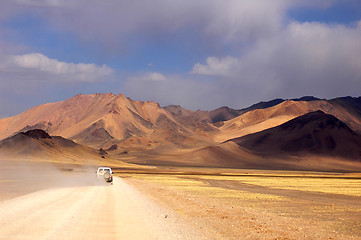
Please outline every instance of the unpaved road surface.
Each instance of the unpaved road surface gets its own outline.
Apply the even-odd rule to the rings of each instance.
[[[114,185],[99,185],[73,186],[44,189],[10,199],[5,200],[0,202],[0,239],[108,239],[210,239],[187,224],[173,211],[156,203],[126,183],[120,178],[114,178]]]

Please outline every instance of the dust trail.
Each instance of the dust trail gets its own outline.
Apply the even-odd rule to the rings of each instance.
[[[7,157],[3,155],[0,158],[0,201],[23,195],[29,193],[43,189],[50,188],[71,187],[84,186],[105,185],[104,181],[97,181],[95,173],[97,166],[55,164],[50,162],[51,161],[45,162],[43,158],[41,163],[38,159],[16,159]]]

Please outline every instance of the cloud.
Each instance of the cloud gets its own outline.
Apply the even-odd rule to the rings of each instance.
[[[245,107],[258,101],[279,97],[295,97],[305,95],[314,95],[320,97],[331,97],[349,95],[359,95],[361,62],[360,31],[360,22],[352,26],[324,24],[315,22],[290,22],[289,10],[302,6],[306,9],[328,9],[341,1],[320,0],[316,2],[309,0],[258,0],[151,0],[128,1],[70,0],[3,0],[0,10],[0,21],[15,20],[20,16],[30,15],[41,23],[46,22],[42,27],[55,36],[69,36],[88,51],[100,52],[102,59],[113,59],[106,55],[111,55],[119,67],[118,71],[130,77],[125,77],[122,91],[134,99],[159,101],[162,105],[179,104],[192,109],[196,108],[209,109],[225,105],[237,108]],[[40,53],[19,54],[26,52],[40,51],[41,47],[34,46],[34,50],[19,38],[20,34],[14,34],[17,41],[8,41],[14,35],[8,34],[7,38],[0,39],[0,45],[7,49],[3,43],[25,45],[25,49],[6,51],[0,49],[0,69],[1,89],[17,89],[19,85],[26,90],[30,86],[40,87],[45,82],[53,84],[51,90],[75,83],[82,87],[72,91],[99,91],[99,86],[103,87],[101,91],[111,91],[122,84],[123,79],[114,81],[112,85],[98,82],[108,78],[116,71],[105,65],[101,66],[87,63],[72,63],[50,58]],[[182,59],[178,62],[184,65],[173,69],[184,69],[186,64],[188,73],[178,72],[170,74],[168,63],[162,64],[154,55],[156,49],[164,46],[170,50],[167,56]],[[154,63],[152,67],[153,72],[145,72],[136,65],[126,69],[117,61],[132,50],[136,59],[143,51],[142,68],[152,59]],[[4,36],[4,30],[17,31],[16,26],[0,24],[0,35]],[[351,2],[359,5],[359,0],[348,0],[346,4]],[[152,47],[152,51],[142,46]],[[168,69],[166,74],[161,69]],[[10,46],[14,49],[20,46]]]
[[[45,81],[50,81],[48,80],[63,82],[75,81],[84,82],[89,82],[102,81],[108,76],[112,74],[113,70],[109,67],[105,65],[99,66],[93,64],[77,63],[79,64],[63,62],[56,59],[51,59],[40,53],[28,53],[30,54],[16,55],[11,55],[3,56],[0,65],[0,73],[9,75],[13,78],[23,79],[27,75],[28,80]]]
[[[159,102],[164,105],[171,104],[180,104],[185,107],[194,110],[198,108],[209,110],[225,105],[235,108],[245,107],[262,100],[268,100],[281,97],[286,98],[300,97],[306,95],[312,95],[323,98],[331,98],[350,95],[359,97],[361,86],[361,26],[361,21],[351,26],[332,24],[325,24],[314,22],[291,22],[278,34],[269,38],[259,41],[238,57],[208,57],[204,63],[195,63],[189,75],[167,75],[165,81],[150,81],[142,75],[136,75],[127,79],[124,88],[125,92],[136,99],[151,99]]]
[[[106,92],[111,90],[105,90],[104,86],[108,83],[114,82],[113,70],[106,65],[100,66],[93,64],[63,62],[56,59],[52,59],[40,53],[33,53],[18,55],[7,54],[0,51],[0,102],[2,103],[0,107],[0,117],[12,116],[32,107],[41,104],[63,100],[80,93]]]
[[[208,57],[205,64],[195,63],[191,73],[219,77],[218,81],[228,81],[245,96],[250,92],[262,94],[264,100],[270,97],[292,97],[309,94],[321,97],[332,97],[350,95],[358,95],[361,87],[361,41],[361,21],[354,26],[332,25],[317,23],[307,23],[291,22],[283,31],[269,39],[258,41],[249,51],[238,58],[230,57],[219,58]]]
[[[156,72],[151,72],[144,74],[139,77],[145,81],[165,81],[166,79],[166,78],[163,74]],[[138,76],[137,78],[139,78]]]
[[[4,0],[12,11],[6,15],[16,16],[20,13],[30,13],[45,21],[53,31],[64,32],[71,32],[83,41],[90,43],[100,43],[104,47],[112,50],[119,49],[126,51],[131,46],[134,35],[156,41],[160,39],[173,40],[177,45],[178,33],[193,32],[187,37],[199,43],[217,48],[221,45],[249,41],[275,34],[282,26],[282,21],[285,15],[285,10],[289,4],[286,0],[261,0],[257,1],[251,0],[171,0],[165,0],[111,1],[87,0],[70,1],[66,0],[61,1],[57,0]]]
[[[233,57],[227,56],[228,57],[221,58],[213,57],[209,57],[206,59],[206,63],[205,65],[198,63],[195,64],[192,69],[191,73],[196,74],[204,75],[217,76],[228,76],[232,74],[231,71],[235,71],[234,70],[239,64],[239,63],[238,59]]]
[[[225,96],[222,91],[218,91],[219,86],[217,82],[210,82],[207,80],[198,79],[194,76],[167,75],[163,75],[165,79],[161,81],[154,81],[144,77],[144,74],[137,74],[127,77],[121,89],[128,96],[134,99],[145,101],[151,100],[158,102],[163,106],[174,104],[182,106],[189,109],[207,109],[220,106],[218,105],[225,102],[221,100]]]
[[[44,7],[53,6],[63,6],[61,5],[65,2],[64,1],[58,0],[16,0],[14,1],[20,4],[36,6],[46,6]]]

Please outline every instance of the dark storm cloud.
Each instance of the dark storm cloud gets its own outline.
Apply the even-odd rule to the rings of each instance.
[[[238,58],[229,57],[221,58],[209,57],[205,64],[198,63],[193,66],[192,73],[211,76],[215,76],[233,86],[229,91],[237,89],[232,96],[242,95],[238,100],[250,98],[256,94],[266,100],[273,97],[292,97],[306,95],[312,95],[329,98],[348,95],[359,95],[361,86],[361,38],[361,21],[354,26],[348,27],[341,25],[329,25],[317,23],[303,23],[293,22],[277,35],[273,37],[259,42],[245,54]]]

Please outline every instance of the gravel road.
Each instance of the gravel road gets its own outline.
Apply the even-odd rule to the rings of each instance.
[[[94,185],[45,189],[0,202],[0,239],[98,239],[207,239],[202,234],[186,223],[176,212],[158,204],[129,185],[120,178],[114,178],[114,185]]]

